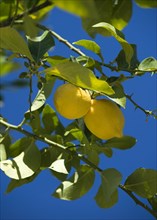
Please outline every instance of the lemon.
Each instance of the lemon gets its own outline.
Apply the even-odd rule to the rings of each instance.
[[[96,136],[101,139],[105,139],[106,140],[115,137],[119,137],[123,136],[124,118],[122,111],[119,108],[115,103],[109,100],[105,99],[100,99],[102,100],[91,100],[91,105],[90,109],[86,115],[84,117],[84,121],[88,129]]]
[[[57,111],[64,117],[68,119],[75,119],[83,117],[88,111],[90,107],[91,103],[91,98],[89,93],[81,88],[76,86],[69,83],[67,83],[58,87],[54,95],[54,104]]]

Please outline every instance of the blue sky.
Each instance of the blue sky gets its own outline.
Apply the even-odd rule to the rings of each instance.
[[[149,220],[154,219],[145,210],[138,206],[123,192],[119,190],[119,202],[113,207],[109,209],[102,209],[98,207],[93,199],[100,183],[100,179],[98,175],[94,185],[90,192],[80,199],[75,201],[69,202],[53,198],[51,195],[60,182],[56,179],[46,170],[38,176],[36,180],[31,183],[16,189],[8,195],[4,194],[6,187],[10,180],[1,172],[1,184],[0,188],[1,192],[1,206],[0,208],[2,220],[17,219],[39,219],[52,219],[57,220],[66,219],[81,220],[86,219],[101,220],[135,220],[133,219]],[[125,116],[126,122],[124,130],[124,134],[132,136],[137,138],[137,143],[135,147],[127,151],[114,150],[114,154],[112,158],[102,157],[101,165],[104,169],[111,168],[116,168],[122,173],[124,182],[127,176],[131,174],[137,168],[142,167],[156,169],[157,163],[156,121],[151,117],[147,121],[144,113],[137,109],[136,111],[131,103],[127,101],[126,109],[123,112]],[[133,7],[133,15],[129,24],[123,31],[129,43],[137,44],[138,57],[140,61],[147,57],[151,56],[156,57],[157,53],[157,45],[156,41],[157,37],[156,23],[157,11],[154,9],[142,9],[135,5]],[[152,110],[156,108],[157,93],[156,76],[152,76],[148,73],[142,77],[138,77],[124,83],[125,92],[129,95],[133,93],[133,99],[140,105],[146,109]],[[82,28],[80,19],[58,9],[54,9],[44,23],[48,27],[53,29],[71,42],[81,39],[91,39]],[[22,116],[28,107],[28,89],[24,89],[20,92],[16,89],[4,91],[5,105],[1,110],[1,114],[8,119],[8,121],[14,124],[18,124],[22,120]],[[119,44],[112,38],[105,38],[99,35],[94,39],[101,47],[106,63],[114,60],[120,49]],[[54,50],[50,52],[53,55],[60,55],[68,57],[76,54],[68,49],[66,46],[56,41],[56,46]],[[2,80],[10,80],[18,77],[19,71],[8,75]],[[53,107],[52,96],[48,99],[48,103]],[[116,74],[109,71],[109,69],[104,69],[106,74]],[[20,137],[18,133],[13,132],[15,138]],[[65,124],[70,122],[61,118]],[[56,88],[60,82],[55,85]],[[88,52],[88,55],[93,55]]]

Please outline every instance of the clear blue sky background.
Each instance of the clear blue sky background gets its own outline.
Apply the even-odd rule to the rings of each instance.
[[[46,170],[38,176],[36,180],[29,184],[23,186],[6,195],[4,193],[9,180],[1,171],[1,184],[0,188],[1,192],[1,204],[0,208],[1,214],[1,220],[17,219],[35,219],[42,220],[50,219],[58,220],[65,219],[81,220],[85,219],[94,220],[133,220],[137,219],[146,220],[154,219],[145,210],[138,206],[123,192],[119,189],[119,202],[113,207],[109,209],[102,209],[97,206],[93,198],[101,181],[98,175],[93,187],[90,192],[80,199],[75,201],[69,202],[53,198],[51,195],[60,182],[56,179]],[[141,167],[157,169],[157,161],[156,122],[153,118],[149,118],[147,122],[144,113],[139,110],[135,110],[133,105],[127,100],[126,110],[123,110],[126,120],[124,134],[132,136],[137,138],[137,143],[135,147],[127,151],[114,150],[114,154],[112,158],[102,157],[101,167],[104,169],[113,167],[119,170],[123,176],[123,183],[128,175],[129,175],[137,168]],[[156,9],[142,9],[135,5],[133,7],[133,15],[129,24],[123,31],[129,43],[137,44],[138,56],[140,61],[145,58],[151,56],[156,57],[157,53],[157,42],[156,44],[157,34],[156,23],[157,13]],[[56,8],[45,21],[45,25],[53,29],[71,42],[81,39],[91,39],[82,28],[80,19]],[[156,87],[156,76],[152,76],[148,73],[141,77],[137,77],[136,79],[130,80],[124,83],[125,90],[127,94],[132,94],[137,103],[146,109],[155,109],[157,106]],[[22,119],[23,113],[28,109],[28,90],[27,88],[20,91],[16,89],[10,89],[4,92],[5,104],[0,113],[9,120],[8,121],[14,124],[18,124]],[[99,35],[95,40],[101,46],[105,61],[107,63],[113,60],[119,52],[120,48],[119,44],[112,38],[105,38]],[[60,55],[68,57],[75,54],[62,44],[56,41],[56,48],[50,53],[53,55]],[[11,74],[2,79],[7,80],[16,79],[19,74],[19,70],[15,73]],[[47,102],[53,107],[52,95]],[[113,74],[108,69],[104,69],[106,74]],[[20,137],[18,133],[13,133],[16,138]],[[69,121],[64,121],[64,123],[69,123]],[[88,55],[93,55],[88,52]]]

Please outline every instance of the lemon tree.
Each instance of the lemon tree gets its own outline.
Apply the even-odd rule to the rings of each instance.
[[[137,139],[130,134],[125,134],[125,126],[128,128],[133,119],[134,111],[132,111],[132,115],[125,119],[124,116],[131,107],[140,110],[147,118],[157,119],[156,111],[146,109],[133,99],[134,87],[130,87],[131,95],[126,94],[126,88],[129,83],[138,82],[141,87],[143,76],[154,79],[157,71],[157,60],[151,56],[140,60],[137,55],[137,46],[128,42],[129,36],[124,36],[123,29],[129,23],[132,13],[132,3],[145,8],[153,8],[157,7],[156,1],[143,1],[135,0],[119,1],[103,0],[69,1],[47,0],[9,1],[1,0],[0,5],[0,68],[2,93],[0,97],[0,103],[2,110],[0,117],[0,168],[2,172],[2,177],[7,176],[10,180],[6,190],[8,194],[15,189],[35,180],[46,169],[57,181],[58,186],[54,185],[52,196],[57,199],[70,201],[78,199],[85,195],[94,186],[96,190],[92,191],[95,202],[101,208],[110,208],[119,202],[119,190],[123,191],[126,195],[153,217],[157,217],[157,181],[157,170],[150,168],[144,168],[147,163],[142,164],[127,177],[123,175],[123,167],[121,171],[116,163],[109,169],[109,164],[104,163],[105,159],[112,163],[113,154],[116,158],[115,150],[119,155],[123,150],[123,156],[128,157],[129,164],[126,165],[132,170],[135,165],[130,162],[133,158],[126,151],[136,146]],[[69,12],[72,20],[74,14],[79,18],[88,39],[84,39],[80,36],[72,43],[56,32],[47,26],[54,27],[55,18],[49,26],[46,20],[56,8],[61,9],[59,13]],[[118,49],[114,49],[112,43],[108,52],[102,43],[111,44],[105,37],[111,37]],[[12,106],[9,110],[10,118],[6,110],[8,101],[7,94],[11,94],[9,99]],[[143,152],[143,142],[139,139],[138,144],[141,156]],[[107,62],[111,49],[115,55]],[[77,29],[70,30],[71,38]],[[46,173],[43,181],[47,182]],[[145,88],[149,93],[149,85]],[[14,96],[12,91],[16,91],[16,95]],[[136,38],[131,41],[136,43]],[[94,38],[99,34],[100,38]],[[16,71],[17,74],[9,74]],[[10,87],[17,90],[9,90]],[[17,121],[20,116],[21,122]],[[124,202],[123,208],[127,204]]]

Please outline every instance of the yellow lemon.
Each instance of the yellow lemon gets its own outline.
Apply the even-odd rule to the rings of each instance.
[[[109,100],[103,99],[101,100],[91,100],[91,105],[90,109],[86,115],[84,117],[84,121],[88,129],[96,136],[101,139],[105,139],[106,140],[115,137],[119,137],[123,136],[124,118],[122,112],[116,104]]]
[[[83,117],[88,111],[90,107],[91,103],[91,98],[89,93],[81,88],[76,86],[69,83],[67,83],[57,88],[54,97],[54,104],[57,111],[64,117],[68,119],[75,119]]]

